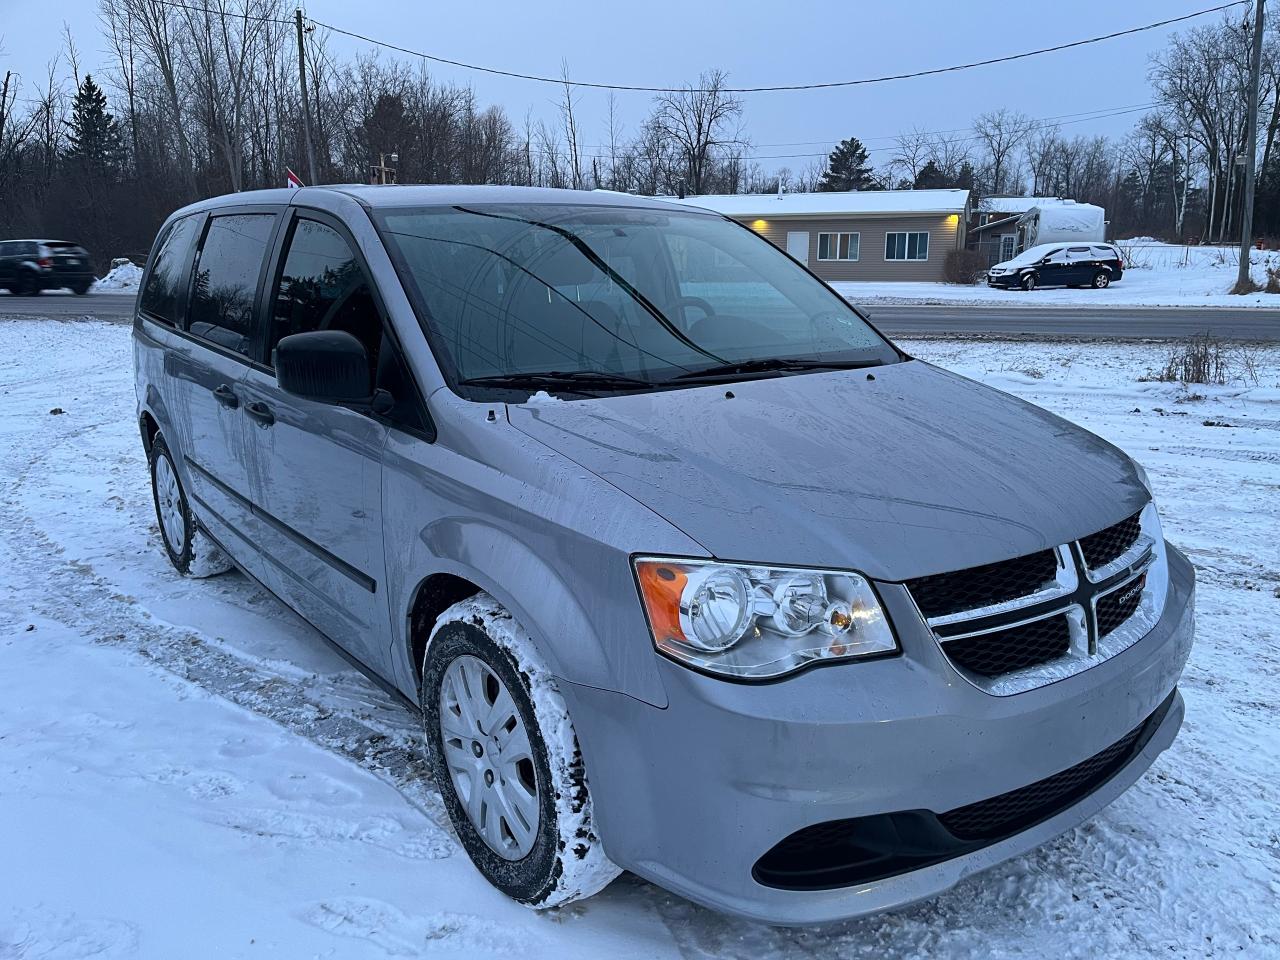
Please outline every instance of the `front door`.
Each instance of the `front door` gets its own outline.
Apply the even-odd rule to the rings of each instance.
[[[382,451],[388,429],[383,422],[363,412],[297,397],[279,388],[272,369],[274,345],[284,336],[315,330],[344,330],[362,340],[374,365],[381,347],[382,317],[365,270],[339,226],[317,214],[294,215],[286,230],[279,269],[268,284],[264,364],[249,371],[244,382],[245,410],[254,455],[251,482],[252,497],[263,520],[262,549],[273,561],[268,585],[324,633],[375,672],[391,675],[386,639],[390,626],[385,590],[382,529]]]
[[[807,266],[809,261],[809,242],[810,234],[806,231],[791,231],[786,234],[786,247],[787,253],[799,262]]]
[[[1069,267],[1065,248],[1060,248],[1052,251],[1045,257],[1037,267],[1038,281],[1041,286],[1056,286],[1068,283]]]

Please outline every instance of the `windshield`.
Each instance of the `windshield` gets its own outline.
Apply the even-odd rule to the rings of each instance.
[[[693,212],[582,205],[485,205],[465,207],[376,210],[372,212],[448,378],[468,396],[467,382],[541,374],[595,375],[594,392],[642,387],[710,370],[759,361],[789,361],[857,365],[895,362],[899,355],[840,298],[762,237],[718,216]]]
[[[1019,266],[1030,265],[1039,261],[1049,254],[1062,249],[1062,245],[1044,244],[1029,248],[1006,262],[1009,264]]]

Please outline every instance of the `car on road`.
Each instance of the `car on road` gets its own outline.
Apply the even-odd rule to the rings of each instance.
[[[39,294],[43,290],[68,289],[78,295],[87,294],[95,279],[88,254],[83,247],[71,242],[52,240],[0,240],[0,288],[15,295],[26,296]]]
[[[422,715],[427,762],[463,848],[491,884],[521,903],[546,908],[597,893],[623,868],[715,910],[777,924],[811,924],[882,911],[922,899],[1079,825],[1131,786],[1174,739],[1184,712],[1177,685],[1193,639],[1194,572],[1165,538],[1146,473],[1119,449],[1046,411],[911,357],[802,266],[747,228],[713,213],[622,194],[505,187],[334,186],[252,192],[207,200],[174,212],[160,231],[143,278],[133,330],[138,424],[150,467],[160,545],[179,572],[203,577],[235,566],[291,607],[373,681]]]
[[[1118,249],[1110,244],[1093,242],[1083,243],[1074,244],[1062,243],[1043,244],[1029,248],[1013,258],[995,265],[986,272],[988,286],[1006,288],[1018,288],[1029,291],[1039,287],[1054,286],[1106,288],[1123,277],[1123,260]]]

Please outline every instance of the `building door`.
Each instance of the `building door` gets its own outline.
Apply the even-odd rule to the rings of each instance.
[[[1016,240],[1017,238],[1015,234],[1005,234],[1000,236],[1000,259],[1002,262],[1013,258],[1016,254]]]
[[[786,233],[786,249],[788,253],[802,264],[808,265],[809,257],[809,231],[795,231]]]

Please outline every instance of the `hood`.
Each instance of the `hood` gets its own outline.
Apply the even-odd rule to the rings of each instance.
[[[576,401],[532,402],[508,407],[512,425],[642,502],[722,560],[854,569],[883,580],[900,580],[1010,558],[1079,538],[1134,514],[1150,499],[1127,456],[1100,438],[1038,407],[918,360],[873,369],[816,373],[713,386]]]

